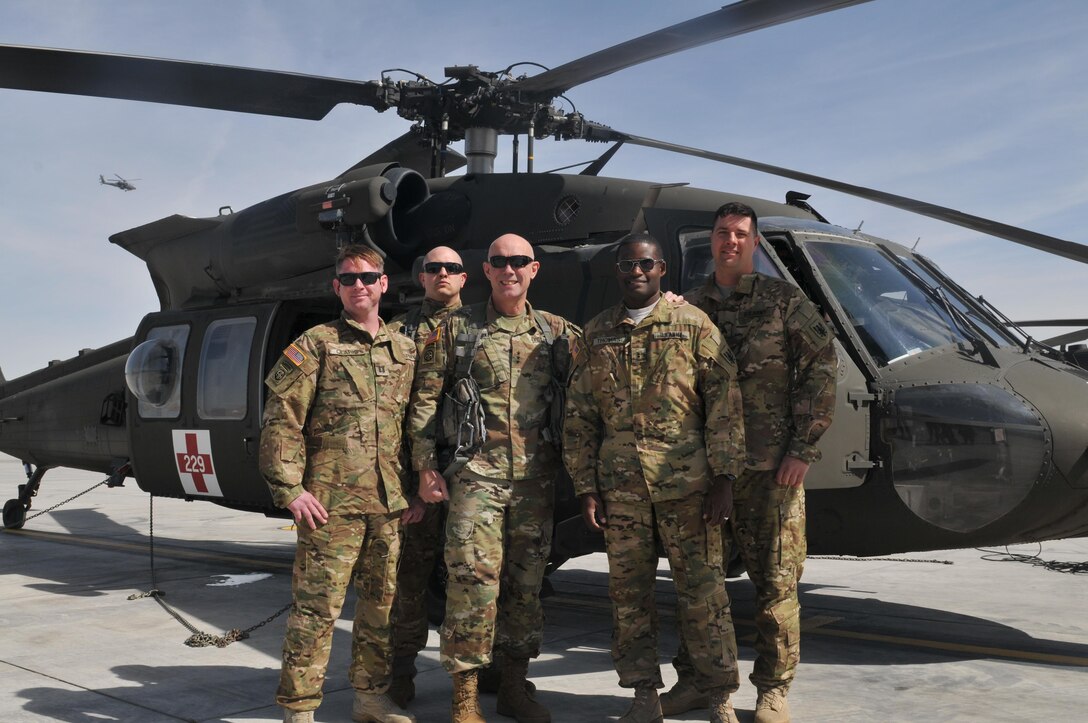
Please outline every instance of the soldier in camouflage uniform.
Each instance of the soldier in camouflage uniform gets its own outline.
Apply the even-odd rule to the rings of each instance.
[[[716,322],[737,357],[747,442],[747,468],[734,485],[734,513],[724,533],[736,547],[756,590],[756,659],[751,680],[758,690],[756,723],[774,723],[791,720],[786,696],[799,659],[800,622],[797,589],[806,552],[804,495],[803,482],[810,465],[821,457],[815,445],[831,423],[834,408],[837,359],[832,335],[817,309],[798,288],[787,282],[754,272],[754,253],[759,241],[755,211],[743,204],[731,203],[718,208],[712,235],[715,275],[686,298],[705,312]],[[675,663],[680,677],[676,686],[661,698],[665,714],[674,714],[706,705],[693,685],[690,659],[682,645]]]
[[[560,317],[532,309],[526,300],[529,285],[539,268],[531,245],[522,237],[507,233],[493,241],[483,269],[493,288],[489,303],[470,306],[467,313],[452,316],[425,342],[416,376],[409,420],[413,465],[419,472],[420,496],[429,503],[449,498],[445,555],[448,576],[446,616],[440,632],[442,664],[453,676],[452,718],[457,723],[482,721],[477,695],[478,670],[491,661],[493,644],[500,652],[501,676],[497,711],[523,722],[550,722],[550,715],[525,684],[528,659],[538,656],[544,620],[539,593],[551,546],[554,482],[559,462],[557,450],[546,438],[564,343],[579,330]],[[486,439],[448,485],[439,469],[435,443],[444,406],[452,403],[446,394],[455,383],[458,355],[471,355],[470,375],[478,385]]]
[[[426,504],[413,488],[409,508],[402,517],[404,535],[401,556],[402,562],[397,571],[397,589],[393,612],[393,679],[388,694],[403,709],[414,697],[415,658],[426,645],[428,630],[426,607],[426,590],[437,556],[444,546],[445,504]],[[426,294],[421,307],[400,315],[390,322],[389,328],[412,338],[420,354],[425,341],[449,315],[461,309],[460,292],[467,278],[460,255],[452,249],[443,246],[434,248],[425,255],[418,279]]]
[[[297,524],[298,541],[293,573],[293,606],[287,622],[281,676],[275,702],[284,708],[284,721],[309,722],[320,703],[335,621],[339,618],[349,583],[354,583],[357,596],[349,677],[354,690],[353,720],[408,723],[415,718],[400,712],[385,694],[390,682],[391,652],[390,619],[400,545],[400,514],[407,505],[402,492],[401,440],[406,402],[412,383],[416,354],[413,342],[390,331],[377,316],[380,298],[388,284],[379,255],[364,246],[347,246],[340,252],[333,288],[345,307],[340,319],[311,328],[291,344],[265,380],[269,390],[261,436],[260,465],[277,505],[290,510]]]
[[[617,274],[624,302],[599,314],[586,325],[584,350],[578,354],[568,393],[564,426],[564,461],[579,495],[586,524],[605,533],[614,626],[612,654],[623,687],[636,688],[635,701],[621,721],[636,723],[662,720],[657,690],[662,686],[657,647],[657,623],[654,590],[658,560],[654,538],[655,528],[665,548],[677,591],[677,624],[691,654],[696,687],[715,700],[713,721],[735,721],[729,696],[739,685],[735,639],[724,580],[721,527],[730,512],[732,482],[744,467],[744,429],[735,363],[712,320],[694,306],[661,298],[660,283],[666,271],[660,244],[647,233],[627,235],[617,246]]]

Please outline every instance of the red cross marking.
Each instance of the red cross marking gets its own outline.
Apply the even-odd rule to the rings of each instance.
[[[186,453],[176,453],[178,468],[180,472],[191,475],[196,489],[201,493],[207,493],[208,489],[204,479],[204,474],[215,475],[212,466],[212,457],[208,454],[201,454],[197,447],[197,434],[190,433],[185,435],[186,447]]]

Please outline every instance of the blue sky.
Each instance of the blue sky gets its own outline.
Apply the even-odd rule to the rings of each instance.
[[[640,135],[732,154],[898,193],[1078,242],[1084,242],[1088,209],[1088,4],[1075,0],[1031,3],[993,0],[876,0],[867,4],[728,40],[627,70],[576,88],[567,95],[588,118]],[[157,303],[144,264],[107,241],[108,235],[170,215],[213,216],[223,204],[238,210],[276,194],[331,178],[408,128],[397,115],[344,105],[320,123],[141,103],[0,90],[0,339],[0,366],[8,378],[130,335]],[[6,0],[0,6],[0,42],[157,56],[359,79],[377,78],[382,69],[401,66],[440,80],[444,65],[471,64],[495,71],[519,60],[551,66],[720,7],[721,2],[460,2],[452,13],[450,3],[343,1],[313,2],[252,1],[155,3],[142,1]],[[1088,317],[1084,288],[1088,267],[959,228],[771,176],[647,149],[624,148],[607,168],[608,175],[694,185],[781,200],[788,189],[810,192],[814,206],[835,223],[906,243],[915,243],[970,291],[983,294],[1014,318]],[[602,145],[545,142],[537,146],[537,168],[546,169],[596,157]],[[99,173],[141,179],[131,194],[98,185]],[[509,169],[509,141],[501,142],[497,169]]]

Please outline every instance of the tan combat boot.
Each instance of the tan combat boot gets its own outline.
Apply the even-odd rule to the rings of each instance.
[[[662,713],[669,716],[681,714],[693,710],[708,708],[710,703],[708,695],[699,691],[688,679],[680,678],[672,688],[660,697]]]
[[[739,723],[739,720],[734,710],[729,693],[722,691],[716,691],[709,696],[710,718],[711,723]]]
[[[528,658],[516,658],[504,655],[501,659],[502,670],[497,702],[497,712],[501,715],[514,718],[520,723],[551,723],[551,715],[547,708],[536,701],[527,684],[527,677]]]
[[[636,689],[634,701],[626,714],[619,719],[619,723],[661,723],[663,719],[662,707],[656,688],[652,683],[644,685],[639,685]]]
[[[314,723],[314,711],[295,711],[284,709],[283,719],[284,723]]]
[[[486,723],[479,708],[478,691],[478,670],[474,669],[465,672],[452,674],[453,690],[451,708],[451,723]]]
[[[406,709],[409,702],[414,699],[415,693],[414,678],[410,675],[398,675],[393,677],[389,688],[387,694],[392,701],[402,709]]]
[[[356,690],[352,710],[352,720],[361,723],[415,723],[415,718],[412,714],[399,710],[390,698],[385,694],[367,693]]]
[[[789,723],[791,719],[789,707],[786,697],[787,690],[784,686],[759,692],[755,714],[755,723]]]

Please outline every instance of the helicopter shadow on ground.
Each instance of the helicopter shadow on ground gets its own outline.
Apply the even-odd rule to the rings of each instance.
[[[1075,658],[1088,662],[1088,644],[1035,637],[1017,628],[998,621],[930,606],[907,604],[881,599],[877,591],[859,590],[848,585],[807,584],[799,584],[805,662],[817,664],[915,665],[944,663],[950,660],[1010,659],[1025,658],[1036,664],[1068,665],[1060,658]],[[754,615],[754,587],[746,576],[727,581],[741,660],[751,659],[755,634]],[[656,597],[662,628],[660,652],[670,657],[677,640],[675,626],[675,596],[670,571],[659,569]],[[571,571],[569,576],[562,569],[551,578],[559,597],[568,589],[602,588],[607,596],[607,573],[584,570]],[[853,594],[866,594],[864,598],[835,595],[835,590]],[[995,651],[1001,650],[1011,651],[1007,657]]]

